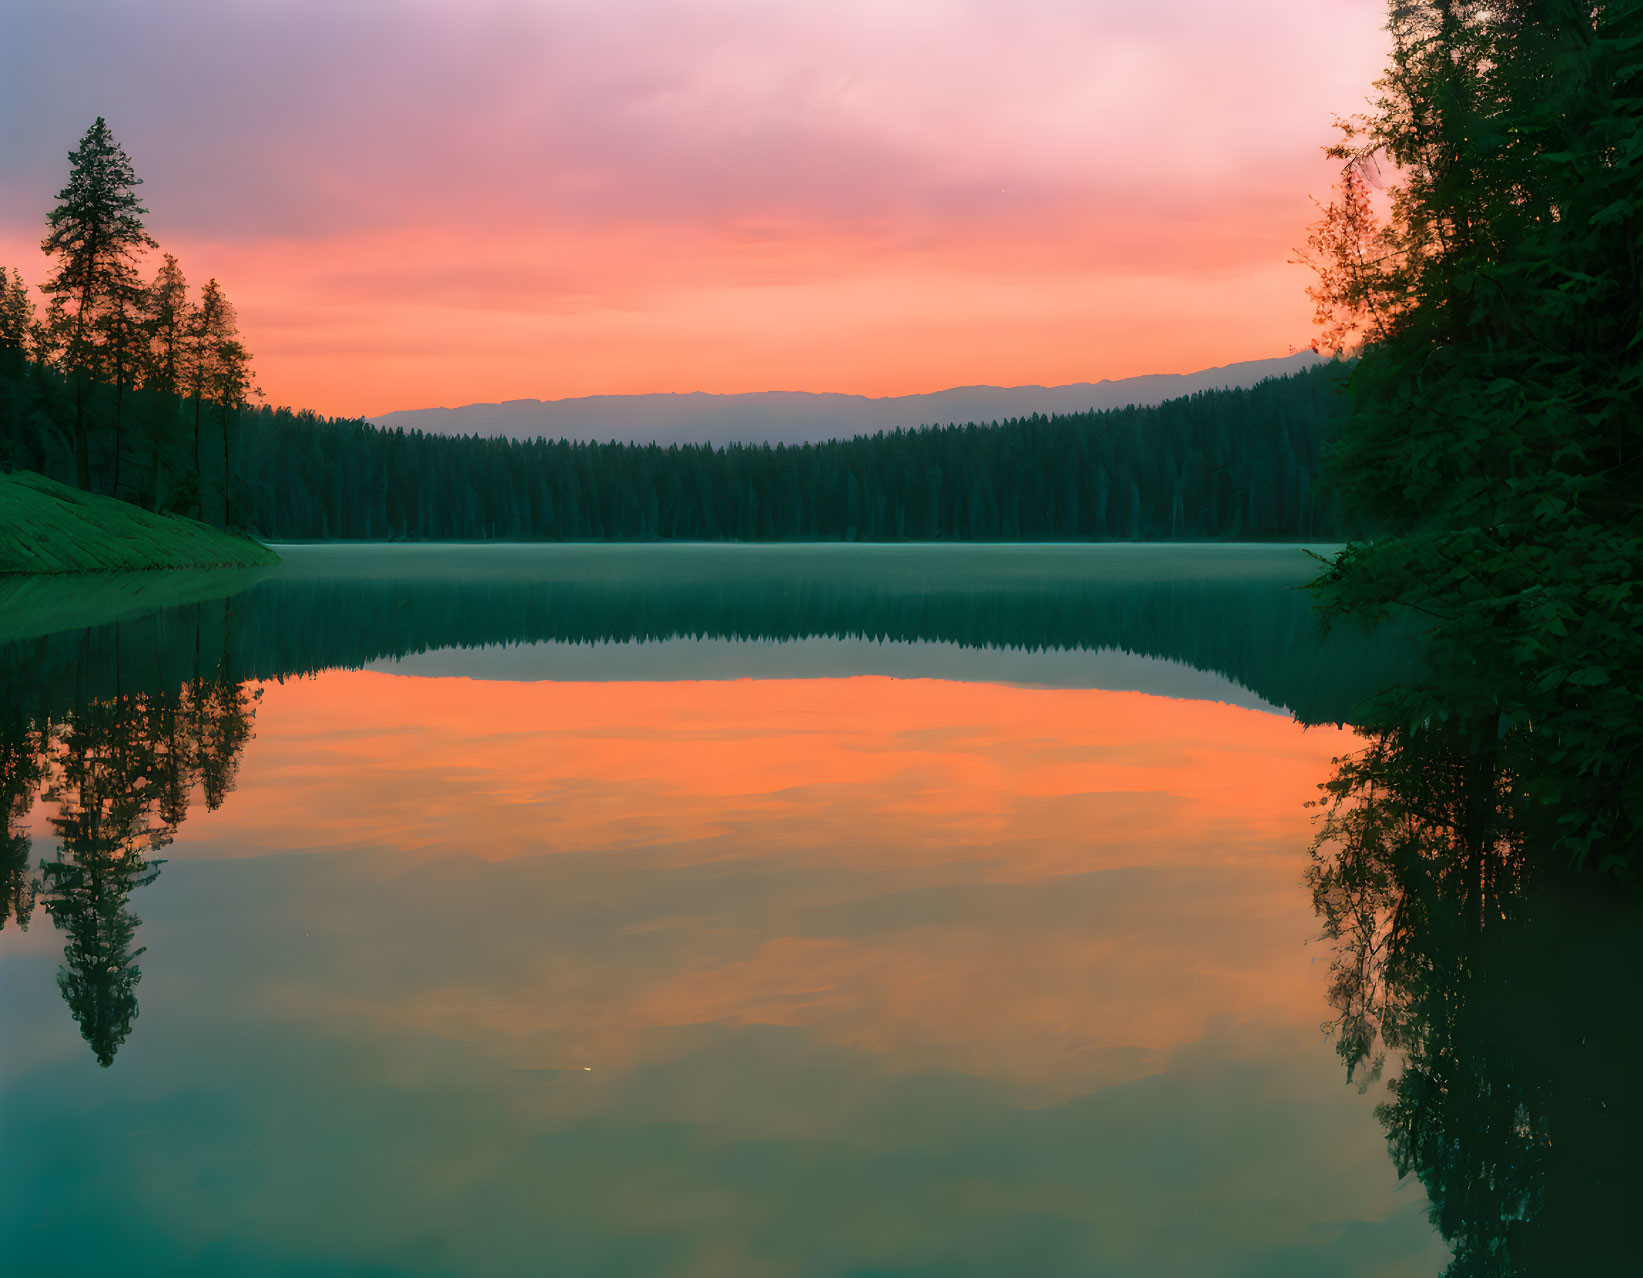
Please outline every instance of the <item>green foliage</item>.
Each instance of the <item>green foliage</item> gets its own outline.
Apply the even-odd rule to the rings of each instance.
[[[1352,377],[1352,411],[1327,470],[1349,517],[1382,534],[1348,548],[1319,582],[1327,610],[1372,621],[1405,610],[1427,618],[1438,685],[1404,692],[1404,720],[1491,718],[1534,736],[1546,771],[1535,795],[1562,816],[1562,854],[1630,873],[1643,867],[1633,848],[1643,833],[1643,628],[1637,573],[1643,558],[1643,503],[1638,503],[1643,404],[1643,4],[1624,0],[1591,6],[1551,3],[1496,6],[1427,2],[1394,7],[1394,57],[1375,116],[1350,128],[1339,153],[1357,173],[1378,166],[1395,174],[1390,231],[1374,231],[1373,267],[1357,269],[1340,305],[1378,317]]]
[[[78,490],[30,472],[0,476],[0,573],[76,572],[135,569],[267,564],[279,561],[273,551],[249,539],[177,516],[155,515],[126,503]]]
[[[238,408],[244,405],[252,389],[248,354],[238,335],[236,310],[214,277],[202,288],[199,304],[190,311],[183,332],[185,378],[190,398],[197,404],[206,400],[226,408]],[[167,290],[180,286],[180,275],[175,284],[164,276],[163,270],[156,282],[156,289]]]
[[[1328,465],[1347,512],[1380,534],[1345,549],[1313,587],[1330,615],[1375,623],[1394,615],[1420,618],[1431,679],[1387,688],[1361,723],[1369,745],[1336,765],[1310,875],[1316,906],[1337,949],[1331,989],[1338,1049],[1352,1072],[1394,1057],[1404,1064],[1378,1111],[1399,1174],[1418,1174],[1454,1255],[1450,1276],[1628,1272],[1636,1262],[1628,1221],[1640,1187],[1626,1133],[1643,1122],[1630,1077],[1639,1047],[1635,1018],[1613,1015],[1613,982],[1638,967],[1637,902],[1615,903],[1606,871],[1635,879],[1643,867],[1643,627],[1637,578],[1643,552],[1638,460],[1643,441],[1643,174],[1643,4],[1411,2],[1392,8],[1393,59],[1374,115],[1350,124],[1336,154],[1349,164],[1340,195],[1311,243],[1323,258],[1317,295],[1337,335],[1354,329],[1368,339],[1351,380],[1352,408]],[[1387,224],[1372,217],[1369,176],[1394,174]]]
[[[41,250],[57,259],[55,269],[41,288],[48,297],[61,297],[73,324],[65,355],[69,367],[87,369],[94,367],[107,343],[106,332],[99,341],[98,329],[114,312],[134,309],[141,292],[136,273],[136,254],[155,243],[143,226],[144,209],[133,189],[142,182],[135,175],[130,160],[112,134],[103,118],[99,116],[70,157],[70,179],[47,218],[48,231]]]

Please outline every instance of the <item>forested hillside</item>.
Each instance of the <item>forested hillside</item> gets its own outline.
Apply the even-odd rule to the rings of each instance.
[[[112,431],[115,389],[96,383],[83,393],[93,487],[154,508],[197,509],[270,538],[855,540],[1002,539],[1328,538],[1338,533],[1334,505],[1315,488],[1325,448],[1345,409],[1337,366],[1327,365],[1245,389],[1204,392],[1153,407],[900,431],[814,445],[638,446],[429,435],[268,407],[232,407],[143,388],[124,391],[121,435]],[[70,377],[13,353],[0,360],[0,416],[7,463],[73,482],[75,390]]]

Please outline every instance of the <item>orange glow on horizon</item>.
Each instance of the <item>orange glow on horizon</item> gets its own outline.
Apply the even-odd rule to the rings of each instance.
[[[480,246],[452,251],[460,235],[419,232],[276,244],[166,242],[195,288],[214,274],[235,303],[267,402],[342,416],[368,416],[396,409],[606,394],[804,390],[883,396],[923,393],[964,385],[1055,385],[1197,369],[1285,354],[1311,340],[1305,273],[1287,263],[1281,224],[1236,229],[1239,244],[1190,241],[1103,261],[1114,227],[1086,229],[1087,250],[1069,257],[1067,240],[959,242],[918,254],[809,234],[770,242],[729,235],[658,239],[638,233],[492,234]],[[37,248],[0,240],[0,261],[22,260],[29,284],[38,283]],[[1217,266],[1215,257],[1232,248],[1238,264]]]

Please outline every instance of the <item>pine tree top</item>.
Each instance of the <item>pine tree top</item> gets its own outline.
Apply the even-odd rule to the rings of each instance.
[[[47,215],[48,233],[41,245],[47,254],[63,254],[65,260],[57,275],[43,287],[48,294],[81,287],[86,275],[108,270],[114,263],[128,259],[139,249],[158,246],[145,228],[142,218],[149,212],[133,189],[142,183],[136,176],[130,159],[113,135],[104,118],[99,116],[70,155],[69,183],[57,194],[58,204]]]

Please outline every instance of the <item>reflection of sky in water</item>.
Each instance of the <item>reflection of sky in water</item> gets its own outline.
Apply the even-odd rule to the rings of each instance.
[[[1141,694],[866,677],[705,682],[491,682],[354,671],[267,687],[237,790],[220,811],[191,816],[159,881],[132,898],[144,921],[140,1019],[111,1071],[98,1071],[56,994],[57,941],[47,920],[0,936],[6,1014],[3,1193],[7,1249],[26,1271],[154,1273],[613,1274],[1434,1274],[1443,1262],[1418,1186],[1395,1187],[1380,1131],[1319,1033],[1323,973],[1304,947],[1318,927],[1299,884],[1313,788],[1349,738],[1246,707]]]
[[[539,642],[417,653],[370,663],[369,667],[402,674],[467,677],[491,680],[632,681],[768,678],[831,678],[860,675],[1002,683],[1036,687],[1123,689],[1197,700],[1212,700],[1282,712],[1229,678],[1182,663],[1113,649],[1037,649],[964,646],[956,643],[898,642],[827,636],[790,640],[679,639],[588,643]]]

